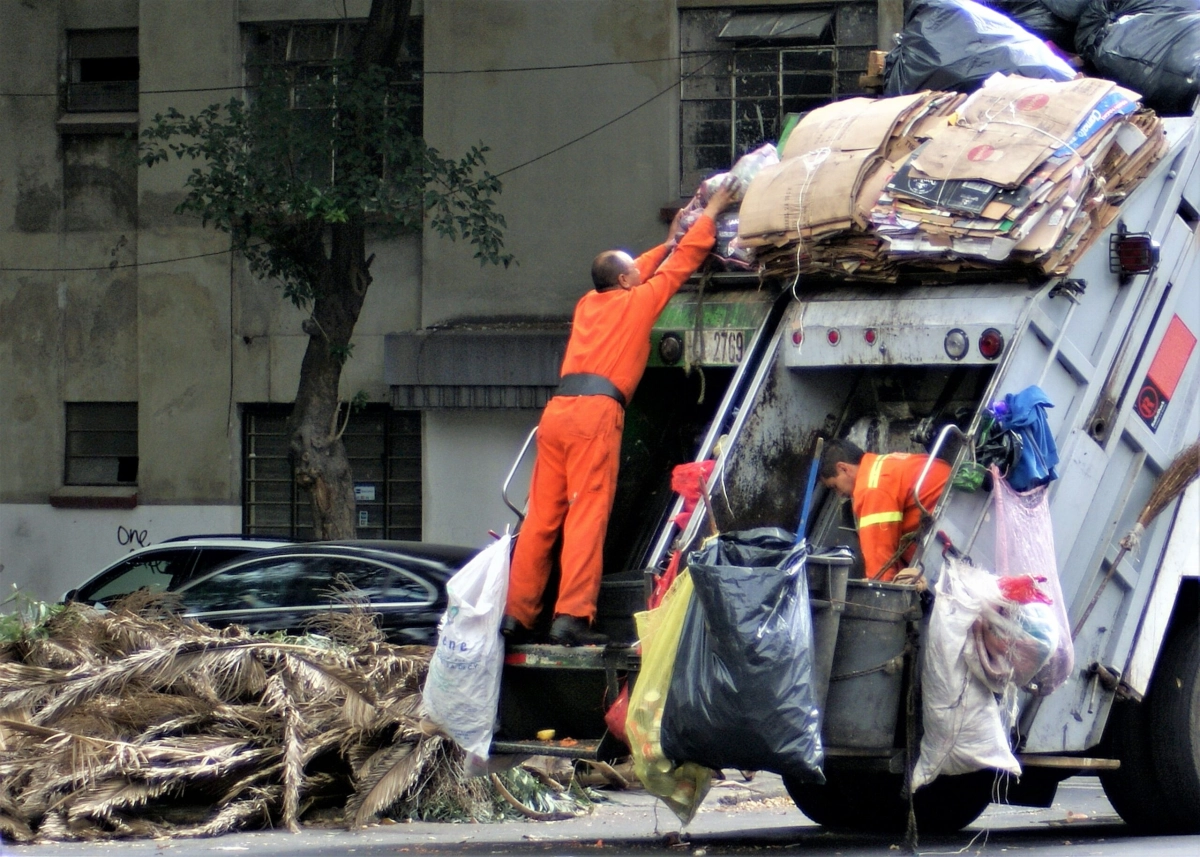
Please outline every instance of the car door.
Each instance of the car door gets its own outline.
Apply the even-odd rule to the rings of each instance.
[[[128,558],[80,587],[70,595],[70,600],[91,604],[102,604],[109,605],[121,597],[140,589],[146,589],[152,592],[163,592],[176,586],[191,575],[196,556],[196,548],[180,547],[144,552]]]
[[[314,558],[301,554],[247,559],[221,568],[182,587],[179,594],[188,616],[217,628],[239,623],[252,631],[298,631],[303,621],[296,608],[298,602],[308,600],[297,591],[302,582],[310,578]]]
[[[398,565],[388,580],[386,589],[373,599],[372,609],[379,615],[381,625],[390,642],[401,644],[436,645],[437,627],[445,607],[444,585],[430,580]]]

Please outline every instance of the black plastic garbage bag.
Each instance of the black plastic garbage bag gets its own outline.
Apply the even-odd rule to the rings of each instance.
[[[696,592],[684,625],[663,716],[661,742],[667,757],[718,768],[771,771],[806,782],[823,783],[823,752],[813,679],[812,625],[803,547],[793,550],[793,536],[779,528],[763,528],[720,535],[686,558]]]
[[[1066,81],[1075,78],[1075,71],[1040,39],[1003,14],[968,0],[917,0],[908,10],[898,44],[886,57],[884,95],[893,96],[927,90],[972,91],[994,73],[1019,74],[1027,77]]]
[[[1074,21],[1061,18],[1046,0],[987,0],[986,5],[1003,13],[1030,32],[1053,42],[1061,48],[1073,53],[1076,26]]]
[[[1147,13],[1156,14],[1178,13],[1183,14],[1200,11],[1200,2],[1196,0],[1087,0],[1079,15],[1075,38],[1076,52],[1089,62],[1093,62],[1100,45],[1105,38],[1109,27],[1124,16]]]
[[[1200,92],[1200,11],[1187,14],[1168,13],[1136,14],[1120,18],[1110,26],[1093,59],[1093,63],[1102,75],[1140,93],[1144,104],[1162,113],[1189,113],[1192,102]]]

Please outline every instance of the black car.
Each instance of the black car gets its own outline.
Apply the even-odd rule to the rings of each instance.
[[[63,601],[106,606],[139,589],[157,592],[176,590],[189,581],[234,559],[252,552],[287,546],[291,541],[260,537],[242,536],[203,535],[179,537],[135,550],[113,562],[81,584],[65,593]]]
[[[309,620],[329,611],[350,609],[336,593],[346,580],[355,598],[369,603],[369,611],[378,615],[383,629],[390,642],[435,645],[438,623],[447,603],[445,586],[450,577],[477,553],[477,549],[417,542],[379,540],[298,544],[243,556],[177,588],[186,616],[216,627],[237,624],[257,632],[305,633]]]

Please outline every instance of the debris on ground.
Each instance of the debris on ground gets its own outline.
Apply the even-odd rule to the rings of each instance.
[[[571,779],[564,786],[517,767],[492,777],[466,778],[462,771],[462,751],[422,723],[418,711],[430,648],[388,644],[364,609],[341,614],[318,634],[302,637],[252,635],[236,627],[219,631],[175,614],[164,597],[139,591],[103,612],[80,604],[41,606],[0,620],[0,834],[9,841],[92,840],[123,837],[208,836],[246,829],[328,822],[354,828],[385,818],[454,821],[488,821],[519,817],[572,816],[587,812],[598,795]]]

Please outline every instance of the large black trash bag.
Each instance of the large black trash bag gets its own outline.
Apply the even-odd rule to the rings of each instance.
[[[692,761],[709,767],[772,771],[804,782],[823,783],[823,751],[813,678],[812,629],[803,547],[793,550],[791,534],[777,528],[763,528],[720,535],[686,558],[696,591],[683,630],[663,716],[661,740],[665,755],[679,762]]]
[[[908,10],[898,45],[886,56],[884,94],[890,96],[929,90],[973,91],[994,73],[1019,74],[1027,77],[1066,81],[1075,78],[1075,71],[1039,38],[999,12],[968,0],[917,0]]]
[[[1089,62],[1094,62],[1095,56],[1111,25],[1124,16],[1147,13],[1165,14],[1170,13],[1186,14],[1200,10],[1200,0],[1088,0],[1079,14],[1075,38],[1076,52]]]
[[[1061,17],[1054,11],[1046,0],[988,0],[983,4],[1003,13],[1030,32],[1053,42],[1060,47],[1070,52],[1074,51],[1075,22]]]
[[[1194,100],[1200,93],[1200,11],[1187,14],[1168,13],[1140,14],[1123,17],[1111,24],[1092,61],[1102,75],[1140,93],[1144,104],[1162,113],[1189,113]]]

